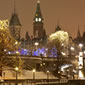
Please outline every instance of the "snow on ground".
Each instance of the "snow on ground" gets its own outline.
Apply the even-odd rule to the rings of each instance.
[[[16,77],[16,71],[8,69],[5,68],[3,72],[2,78],[5,79],[3,78],[8,79],[15,79]],[[29,70],[23,70],[21,74],[18,73],[18,79],[33,79],[33,72]],[[47,74],[43,72],[35,72],[35,79],[47,79]],[[56,77],[54,77],[49,71],[49,79],[56,79]]]

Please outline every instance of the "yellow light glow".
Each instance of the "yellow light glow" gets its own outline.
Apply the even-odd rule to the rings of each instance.
[[[67,32],[61,31],[57,31],[59,32],[56,32],[50,35],[49,37],[49,41],[51,41],[55,40],[56,43],[57,41],[58,39],[61,44],[63,43],[64,44],[68,44],[68,41],[69,37]]]
[[[9,26],[8,20],[0,20],[0,29],[3,30],[8,28]]]
[[[18,50],[17,52],[16,50],[16,54],[19,54]]]
[[[47,70],[47,73],[49,73],[49,70]]]
[[[15,70],[18,71],[20,69],[17,67],[15,67]]]
[[[34,72],[37,70],[33,69],[33,73]]]
[[[38,16],[38,14],[35,15]]]
[[[80,69],[79,71],[79,79],[85,78],[84,77],[83,73]]]
[[[17,45],[18,43],[16,40],[15,44]]]
[[[34,43],[36,47],[37,46],[40,44],[37,42]]]

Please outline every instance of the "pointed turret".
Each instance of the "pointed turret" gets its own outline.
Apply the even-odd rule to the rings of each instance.
[[[38,0],[37,2],[37,6],[35,15],[34,20],[36,22],[42,22],[43,20],[43,19],[40,7],[40,1]]]
[[[77,38],[81,39],[79,38],[81,38],[81,34],[78,26]]]
[[[14,0],[14,11],[11,17],[9,25],[12,26],[21,26],[21,24],[17,13],[16,12],[16,0]]]
[[[11,17],[9,24],[11,34],[16,40],[20,40],[20,37],[21,25],[18,15],[16,12],[16,4],[15,0],[14,1],[14,11]]]
[[[25,35],[26,41],[29,41],[30,39],[29,33],[27,31]]]
[[[55,30],[55,32],[62,30],[61,29],[59,25],[58,24]]]
[[[21,26],[21,24],[17,14],[15,13],[13,13],[11,17],[9,25],[12,26]]]
[[[57,26],[55,30],[55,32],[60,31],[61,30],[60,25],[59,19],[57,22]]]
[[[82,40],[81,34],[79,29],[79,25],[78,28],[78,30],[76,38],[74,40],[77,44],[83,41]]]

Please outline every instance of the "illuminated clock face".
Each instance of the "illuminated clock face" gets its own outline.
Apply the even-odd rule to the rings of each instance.
[[[38,22],[38,18],[36,18],[35,21]]]
[[[39,18],[39,23],[41,20],[41,18]]]

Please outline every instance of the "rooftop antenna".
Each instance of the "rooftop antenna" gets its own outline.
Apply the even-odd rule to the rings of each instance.
[[[61,25],[60,24],[59,18],[57,21],[57,26]]]
[[[16,0],[14,0],[14,13],[16,13]]]

